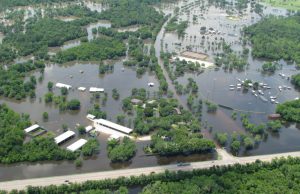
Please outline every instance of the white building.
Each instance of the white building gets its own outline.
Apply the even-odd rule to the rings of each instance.
[[[104,92],[104,89],[102,88],[90,87],[89,91],[92,93],[99,92]]]
[[[54,138],[56,144],[60,144],[69,139],[73,137],[74,135],[75,137],[75,132],[68,130],[70,131],[67,131],[64,133],[56,137],[55,136],[55,140]]]
[[[97,117],[91,114],[89,114],[85,117],[88,119],[92,121]]]
[[[94,122],[94,126],[96,131],[103,132],[109,134],[117,134],[121,136],[125,136],[130,134],[133,130],[131,129],[120,125],[107,120],[101,119],[95,119]]]
[[[86,126],[88,127],[85,127],[86,132],[88,133],[94,129],[94,127],[90,126]]]
[[[79,140],[75,142],[69,146],[68,145],[67,150],[74,152],[75,151],[79,149],[84,146],[87,142],[87,140],[83,139],[79,139]]]
[[[83,92],[87,90],[86,89],[85,87],[78,87],[78,90]]]
[[[27,133],[29,133],[34,131],[38,129],[39,127],[40,129],[40,126],[36,124],[34,125],[33,125],[23,130]]]
[[[73,86],[61,83],[57,83],[56,86],[58,88],[64,88],[71,89],[72,87]]]

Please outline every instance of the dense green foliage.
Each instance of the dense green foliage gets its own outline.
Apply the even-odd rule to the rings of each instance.
[[[136,146],[134,142],[130,138],[126,137],[124,137],[122,141],[119,141],[114,139],[108,142],[107,148],[109,160],[110,158],[112,162],[122,162],[130,160],[135,154],[136,152]]]
[[[14,98],[19,100],[24,98],[29,94],[34,93],[34,92],[36,85],[36,81],[35,77],[31,77],[29,81],[24,81],[26,74],[31,71],[38,69],[42,69],[45,67],[44,63],[36,61],[37,62],[30,62],[19,64],[12,65],[8,67],[8,69],[3,68],[5,67],[0,66],[0,95],[3,96],[10,98]]]
[[[293,75],[291,79],[291,81],[295,86],[300,87],[300,73]]]
[[[226,133],[217,132],[215,135],[215,138],[218,143],[222,146],[225,146],[228,140],[228,134]]]
[[[110,2],[109,0],[110,9],[103,11],[101,14],[103,18],[101,19],[106,19],[111,21],[112,23],[112,27],[123,27],[133,25],[143,25],[154,26],[161,22],[163,16],[157,12],[154,8],[149,6],[145,3],[143,1],[131,0],[111,0]]]
[[[82,23],[77,20],[70,22],[66,22],[55,19],[45,18],[43,19],[33,19],[29,20],[26,26],[25,33],[20,29],[19,31],[15,28],[7,33],[3,41],[3,45],[9,45],[13,47],[18,51],[18,55],[25,56],[30,54],[34,54],[40,57],[45,57],[47,53],[49,47],[61,46],[64,42],[78,38],[87,35],[87,32],[81,28]]]
[[[23,6],[32,5],[40,3],[57,3],[62,2],[73,1],[75,0],[0,0],[0,10],[2,10],[13,7],[18,6]]]
[[[299,193],[300,191],[299,177],[300,169],[300,158],[289,158],[287,159],[279,159],[275,160],[270,163],[265,163],[258,161],[252,164],[242,165],[238,164],[231,166],[217,167],[213,167],[209,169],[195,169],[191,171],[184,171],[174,172],[166,171],[165,173],[145,175],[137,177],[132,176],[127,178],[121,177],[117,179],[110,179],[94,181],[90,181],[80,184],[72,183],[74,184],[56,186],[55,185],[44,187],[27,187],[27,193],[43,193],[47,194],[70,193],[77,193],[92,190],[108,189],[112,191],[117,189],[121,186],[130,187],[135,187],[137,186],[144,187],[143,192],[148,194],[149,193],[205,193]]]
[[[186,28],[188,27],[188,22],[186,21],[180,21],[179,23],[176,17],[174,17],[170,19],[165,28],[165,29],[167,32],[176,31],[179,37],[180,37],[184,36]]]
[[[293,122],[300,123],[300,100],[291,100],[293,101],[288,101],[282,104],[277,105],[276,110],[276,112],[280,114],[284,120]]]
[[[125,55],[126,48],[124,43],[118,40],[116,40],[109,38],[100,38],[92,41],[90,42],[80,44],[82,45],[67,50],[61,51],[58,53],[55,60],[60,63],[77,60],[85,61],[89,60],[93,60],[95,61],[97,60],[114,59]]]
[[[245,28],[245,34],[249,36],[251,41],[253,44],[253,50],[252,54],[256,57],[261,57],[276,60],[282,59],[296,61],[299,65],[300,61],[300,16],[298,15],[296,16],[291,16],[286,18],[282,18],[270,17],[265,19],[260,22],[249,27]]]
[[[91,156],[98,153],[100,150],[100,146],[99,141],[95,138],[91,139],[89,139],[87,143],[82,147],[82,154],[85,156]]]
[[[39,137],[32,139],[29,143],[24,143],[25,134],[24,133],[24,129],[30,125],[29,116],[25,115],[20,115],[16,113],[10,109],[5,105],[0,105],[0,163],[12,163],[28,161],[32,162],[34,161],[51,160],[74,159],[77,157],[74,153],[59,148],[52,138],[46,137]]]
[[[263,72],[268,72],[273,73],[278,69],[279,65],[278,63],[267,62],[263,64],[262,68]]]
[[[162,130],[158,131],[156,134],[151,136],[151,147],[153,151],[153,152],[157,153],[161,155],[170,155],[183,154],[200,153],[212,151],[215,147],[214,143],[210,140],[202,138],[202,134],[196,134],[190,133],[185,129],[180,128],[178,129],[174,129],[170,131],[166,131]]]

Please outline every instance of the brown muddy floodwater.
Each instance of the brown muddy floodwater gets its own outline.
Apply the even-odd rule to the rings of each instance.
[[[288,64],[284,61],[279,61],[282,66],[275,74],[269,75],[265,75],[258,71],[265,61],[253,58],[249,54],[248,61],[249,65],[245,71],[239,72],[235,70],[231,71],[226,71],[221,68],[206,69],[203,73],[198,75],[190,73],[186,73],[183,77],[179,77],[176,81],[185,86],[188,78],[193,78],[199,87],[199,91],[198,95],[201,99],[213,101],[213,102],[240,110],[258,112],[261,114],[251,114],[250,120],[257,124],[268,121],[267,114],[274,113],[276,105],[270,102],[269,96],[276,96],[279,103],[294,99],[300,95],[299,91],[291,85],[290,81],[279,76],[279,73],[283,73],[289,77],[297,72],[294,65]],[[181,2],[177,4],[165,4],[160,7],[166,14],[170,14],[177,7],[182,8],[178,16],[179,21],[188,21],[189,25],[184,36],[179,38],[176,33],[162,33],[158,36],[156,45],[157,53],[162,49],[165,51],[179,53],[188,49],[195,52],[203,52],[209,54],[211,59],[222,51],[215,46],[224,39],[226,43],[230,45],[233,50],[238,53],[242,53],[241,31],[244,26],[248,26],[257,22],[262,18],[259,15],[250,11],[250,6],[243,12],[243,16],[238,19],[231,19],[225,10],[206,3],[203,10],[200,2],[190,1]],[[291,124],[282,128],[279,133],[275,134],[269,133],[268,137],[257,147],[250,151],[241,151],[240,155],[252,155],[274,153],[290,151],[299,151],[300,145],[300,126],[295,124]],[[239,119],[235,121],[231,118],[232,111],[227,109],[219,108],[216,114],[207,114],[204,108],[203,112],[202,121],[207,121],[209,125],[213,127],[213,132],[219,131],[231,133],[234,131],[245,131]],[[229,85],[237,85],[239,79],[243,80],[248,79],[268,84],[272,88],[264,91],[264,95],[269,101],[264,103],[259,97],[252,95],[251,91],[236,90],[232,91],[229,90]],[[265,7],[263,15],[286,15],[287,11],[283,9],[269,7]],[[213,34],[205,34],[203,39],[200,29],[204,25],[207,29],[212,28],[219,33]],[[279,91],[278,86],[286,86],[292,89]],[[187,95],[181,95],[182,101],[187,102]],[[193,19],[193,15],[197,16],[196,22]],[[247,48],[251,50],[251,46],[247,45]],[[187,11],[181,11],[188,7]]]
[[[30,114],[32,122],[37,122],[42,126],[58,135],[63,132],[61,125],[66,123],[70,129],[75,131],[76,124],[87,125],[91,124],[86,118],[87,111],[97,102],[88,91],[89,87],[103,87],[108,94],[108,99],[106,105],[102,106],[102,109],[107,112],[107,119],[116,121],[116,116],[122,113],[121,104],[121,100],[131,95],[132,88],[146,88],[151,97],[158,91],[158,82],[153,74],[147,73],[141,77],[137,77],[134,69],[123,67],[122,61],[115,62],[113,73],[102,76],[98,74],[98,64],[75,63],[62,65],[49,65],[45,68],[44,79],[41,83],[38,83],[36,91],[37,96],[35,100],[26,99],[20,102],[12,101],[4,98],[0,99],[0,103],[7,103],[11,108],[20,113],[26,113]],[[84,160],[82,168],[76,168],[73,162],[64,161],[62,162],[47,162],[30,164],[0,165],[0,180],[7,180],[58,175],[99,171],[104,170],[162,165],[173,163],[180,161],[194,161],[209,160],[217,157],[215,153],[207,154],[197,154],[187,157],[182,156],[172,157],[144,156],[143,148],[150,142],[146,141],[137,143],[138,152],[131,162],[111,164],[107,156],[106,149],[107,135],[101,134],[99,138],[101,146],[101,152],[95,157]],[[80,100],[81,104],[81,110],[73,112],[71,111],[60,112],[57,107],[46,105],[41,99],[48,90],[47,85],[48,81],[59,82],[72,85],[73,89],[69,91],[68,99],[76,98]],[[116,88],[120,94],[120,100],[116,101],[111,98],[111,89]],[[49,120],[44,122],[41,114],[45,111],[49,113]],[[62,146],[65,147],[76,141],[81,136],[77,136]],[[87,88],[86,92],[79,92],[76,88],[81,86]],[[147,84],[149,82],[155,83],[154,88],[149,88]],[[54,89],[54,94],[60,94],[60,89]],[[41,73],[37,72],[33,75],[39,77]],[[71,79],[70,75],[74,76]],[[100,103],[103,93],[100,98]]]

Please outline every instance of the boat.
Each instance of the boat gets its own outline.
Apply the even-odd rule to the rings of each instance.
[[[251,94],[255,94],[255,90],[250,91],[253,93]]]
[[[235,90],[235,88],[231,87],[230,86],[229,90]]]
[[[264,95],[264,92],[262,90],[258,90],[258,93],[262,95]]]
[[[258,96],[255,92],[254,96],[255,94],[255,97],[259,97]]]
[[[272,102],[270,103],[275,103],[275,100],[273,99],[269,100]]]
[[[148,85],[149,87],[153,87],[155,84],[153,82],[149,82]]]
[[[233,85],[229,85],[229,87],[236,87]]]
[[[258,96],[260,97],[262,101],[267,102],[269,101],[263,96],[261,95]]]
[[[237,87],[237,90],[241,90],[241,87]]]
[[[274,96],[270,96],[270,99],[276,99],[278,97]]]
[[[275,104],[279,104],[279,102],[277,101],[275,101]]]

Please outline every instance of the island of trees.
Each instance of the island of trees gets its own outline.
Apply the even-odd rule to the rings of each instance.
[[[300,62],[300,26],[299,19],[300,21],[300,14],[292,16],[286,17],[269,17],[249,27],[245,28],[245,33],[250,39],[253,45],[253,50],[252,52],[253,56],[258,57],[266,58],[274,60],[278,60],[283,59],[289,61],[295,61],[299,66]]]

